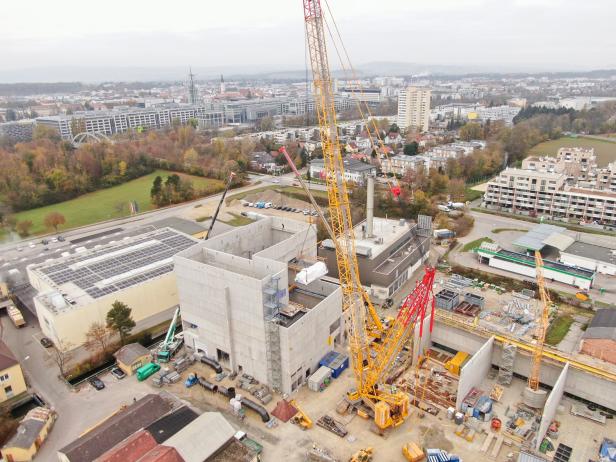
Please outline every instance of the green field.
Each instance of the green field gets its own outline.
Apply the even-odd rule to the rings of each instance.
[[[554,319],[548,328],[546,333],[545,342],[550,345],[556,345],[561,342],[568,332],[570,328],[574,321],[570,315],[560,315]]]
[[[114,187],[93,192],[68,201],[22,212],[16,213],[15,218],[19,221],[30,220],[34,223],[29,234],[33,235],[49,232],[43,222],[46,215],[51,212],[58,212],[65,216],[66,222],[60,229],[69,229],[119,217],[128,216],[130,211],[128,202],[132,200],[137,201],[140,213],[156,208],[150,201],[150,191],[154,178],[158,175],[164,178],[173,172],[158,170],[150,174]],[[183,179],[190,179],[196,191],[201,191],[208,195],[223,189],[225,185],[222,181],[177,173]]]
[[[576,138],[568,137],[563,137],[558,139],[544,142],[535,146],[529,151],[529,155],[544,155],[555,156],[559,148],[564,147],[579,147],[594,148],[597,156],[597,162],[600,167],[604,167],[611,162],[616,161],[616,143],[581,137]]]

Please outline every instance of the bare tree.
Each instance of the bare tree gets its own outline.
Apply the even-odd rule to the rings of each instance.
[[[73,356],[73,352],[71,351],[73,348],[73,344],[69,342],[62,341],[58,341],[54,346],[52,350],[52,358],[57,365],[63,378],[65,378],[67,370],[66,370],[68,363],[72,360]]]
[[[90,326],[89,330],[86,333],[86,342],[83,344],[88,351],[96,352],[101,351],[104,355],[108,352],[110,345],[111,333],[105,324],[98,322],[93,322]]]

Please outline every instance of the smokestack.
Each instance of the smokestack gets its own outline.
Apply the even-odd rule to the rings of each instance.
[[[366,228],[366,233],[368,238],[373,237],[373,232],[374,200],[374,179],[371,175],[367,179],[367,205]]]

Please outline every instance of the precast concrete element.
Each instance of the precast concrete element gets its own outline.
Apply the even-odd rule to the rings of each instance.
[[[545,404],[539,429],[537,436],[536,445],[535,449],[538,451],[542,441],[545,436],[550,425],[556,415],[557,409],[562,399],[564,392],[564,388],[566,383],[569,370],[569,363],[567,363],[561,373]]]
[[[464,399],[473,387],[480,387],[481,383],[485,380],[492,364],[493,348],[495,339],[491,336],[463,367],[461,371],[456,402],[456,408],[460,409]]]

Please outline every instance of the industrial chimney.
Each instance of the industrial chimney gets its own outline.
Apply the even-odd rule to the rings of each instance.
[[[374,177],[370,176],[367,179],[367,205],[366,228],[366,233],[368,238],[373,237],[373,229],[374,207]]]

